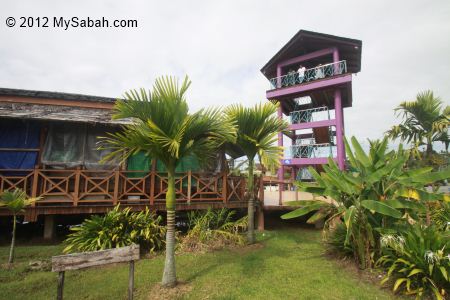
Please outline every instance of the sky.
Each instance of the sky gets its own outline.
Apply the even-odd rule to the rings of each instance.
[[[62,1],[52,0],[8,1],[2,0],[0,15],[0,87],[77,93],[118,98],[126,91],[133,88],[151,88],[155,78],[162,75],[172,75],[182,78],[187,74],[192,82],[187,98],[193,111],[206,106],[224,106],[237,102],[250,105],[266,100],[265,93],[269,83],[259,70],[298,30],[303,29],[362,40],[362,69],[353,79],[353,107],[344,110],[346,135],[361,138],[380,138],[386,130],[399,121],[392,110],[402,101],[413,100],[418,92],[430,89],[450,106],[450,0],[370,1],[305,1],[301,0],[289,1],[235,0],[223,1],[84,1]],[[137,19],[138,28],[53,28],[53,17],[80,18]],[[48,17],[50,26],[46,28],[40,27],[20,28],[20,17]],[[14,17],[18,23],[13,27],[7,27],[5,22],[8,17]]]

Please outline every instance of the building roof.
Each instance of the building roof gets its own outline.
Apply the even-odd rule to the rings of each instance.
[[[61,100],[82,101],[98,102],[109,103],[114,103],[116,100],[116,98],[104,97],[88,95],[70,93],[56,92],[44,91],[30,90],[18,89],[4,88],[0,88],[0,95],[5,96],[30,97],[34,98],[57,99]]]
[[[320,50],[333,47],[337,47],[339,51],[340,59],[347,61],[347,68],[350,73],[358,73],[361,69],[361,58],[362,42],[361,40],[353,39],[304,30],[299,30],[264,66],[261,71],[268,79],[276,77],[277,64],[285,60],[298,56]]]
[[[130,123],[128,119],[116,120],[112,119],[113,110],[112,109],[116,100],[115,98],[93,96],[89,95],[55,92],[4,88],[0,88],[0,118],[32,119],[36,120],[93,123],[116,125]]]
[[[84,123],[117,125],[122,124],[126,124],[131,121],[127,119],[113,120],[112,117],[113,111],[110,109],[92,108],[68,106],[42,104],[16,103],[0,102],[0,118],[8,118],[33,120],[52,121],[77,122]]]

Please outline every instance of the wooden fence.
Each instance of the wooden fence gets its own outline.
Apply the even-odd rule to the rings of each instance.
[[[0,192],[17,188],[24,190],[31,197],[43,197],[33,205],[37,207],[48,206],[57,206],[74,207],[94,205],[112,205],[121,204],[130,205],[134,204],[149,205],[164,203],[168,185],[167,173],[143,171],[99,170],[78,170],[35,169],[31,170],[0,170]],[[175,182],[177,203],[244,202],[246,183],[243,177],[230,176],[225,173],[201,173],[187,172],[176,174]]]

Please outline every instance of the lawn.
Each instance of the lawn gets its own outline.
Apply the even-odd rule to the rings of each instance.
[[[169,295],[158,286],[162,273],[164,257],[159,255],[150,259],[143,259],[136,264],[136,299],[164,299],[168,298],[191,299],[390,299],[394,296],[387,290],[380,289],[379,286],[341,262],[322,255],[324,250],[320,242],[320,231],[309,229],[295,229],[289,228],[270,231],[258,235],[259,245],[237,250],[226,250],[200,254],[185,253],[177,255],[177,270],[179,280],[184,282],[179,292]],[[16,267],[12,270],[0,269],[0,299],[53,299],[56,294],[56,273],[44,271],[30,271],[28,267],[29,260],[46,259],[61,252],[62,246],[18,246],[16,253]],[[123,264],[81,271],[67,271],[64,292],[65,299],[126,299],[127,287],[128,266]],[[0,262],[7,262],[8,247],[0,247]]]

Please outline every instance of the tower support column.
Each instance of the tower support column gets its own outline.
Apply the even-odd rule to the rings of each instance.
[[[344,142],[343,119],[343,112],[341,95],[341,91],[338,89],[336,89],[334,95],[335,112],[336,126],[337,151],[337,155],[338,165],[341,170],[343,170],[345,166],[345,151]]]
[[[279,188],[279,205],[283,204],[282,203],[282,192],[284,189],[284,185],[282,182],[284,178],[284,168],[282,164],[281,164],[278,170],[277,176],[278,174]],[[278,134],[278,145],[279,147],[283,147],[283,134],[284,133],[280,132]],[[283,114],[281,104],[281,102],[279,102],[278,113],[278,118],[281,119],[283,118]]]

